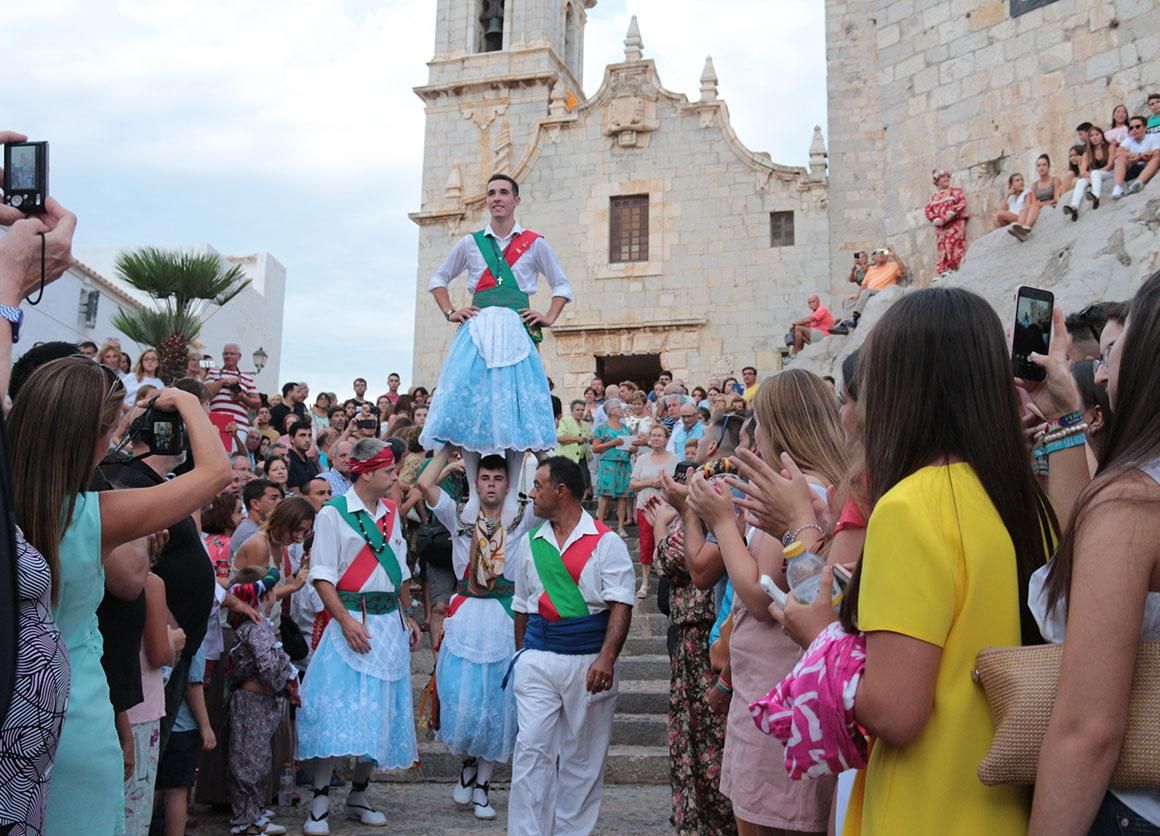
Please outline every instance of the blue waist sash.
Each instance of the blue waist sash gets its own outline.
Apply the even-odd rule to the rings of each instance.
[[[535,613],[529,615],[522,648],[513,657],[501,685],[506,688],[517,660],[526,650],[539,650],[568,655],[585,655],[599,653],[602,648],[610,617],[610,611],[606,610],[595,614],[552,622]]]
[[[532,650],[542,650],[565,655],[581,655],[597,653],[602,649],[611,612],[606,610],[595,614],[551,622],[536,614],[529,615],[523,647]]]

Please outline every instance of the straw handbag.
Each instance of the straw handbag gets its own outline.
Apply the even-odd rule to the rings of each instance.
[[[1054,704],[1063,649],[1062,645],[1045,645],[1033,647],[991,648],[979,652],[973,677],[983,687],[990,709],[995,731],[990,747],[978,770],[979,780],[986,785],[1013,783],[1030,784],[1035,783],[1038,757]],[[1109,785],[1117,788],[1160,789],[1160,640],[1139,643],[1128,708],[1127,726],[1118,761]]]

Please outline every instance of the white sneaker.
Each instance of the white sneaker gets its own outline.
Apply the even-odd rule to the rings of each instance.
[[[1111,196],[1113,200],[1117,200],[1121,199],[1124,195],[1124,189],[1120,186],[1116,186],[1113,190]]]
[[[484,820],[492,820],[496,818],[496,812],[490,803],[489,796],[489,784],[485,783],[474,788],[472,800],[474,807],[474,814],[477,819]]]
[[[285,836],[287,830],[285,826],[271,822],[267,822],[263,831],[262,831],[265,836]]]
[[[355,820],[366,826],[381,827],[386,825],[387,821],[385,814],[373,808],[366,804],[352,803],[349,800],[346,805],[346,811],[348,819]]]
[[[1131,182],[1128,186],[1126,192],[1129,195],[1133,195],[1143,190],[1145,184],[1138,179]]]
[[[453,787],[453,799],[456,804],[466,806],[472,804],[472,792],[475,786],[475,778],[477,767],[476,760],[472,758],[465,761],[459,778]],[[466,777],[470,771],[471,777]]]

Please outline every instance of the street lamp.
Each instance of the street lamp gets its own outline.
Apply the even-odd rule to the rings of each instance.
[[[252,356],[252,359],[257,373],[260,374],[267,363],[268,356],[263,347],[259,347]]]

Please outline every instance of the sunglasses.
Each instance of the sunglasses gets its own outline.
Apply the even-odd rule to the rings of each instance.
[[[1083,322],[1090,332],[1094,340],[1098,343],[1100,339],[1100,333],[1096,328],[1092,315],[1097,312],[1102,313],[1102,305],[1097,303],[1088,305],[1078,312],[1078,316]]]

